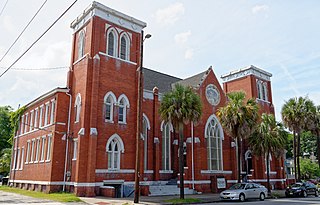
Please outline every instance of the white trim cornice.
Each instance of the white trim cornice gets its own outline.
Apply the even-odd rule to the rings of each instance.
[[[250,66],[233,71],[232,71],[229,73],[222,75],[221,78],[224,81],[222,82],[227,82],[247,76],[252,75],[253,75],[264,80],[269,81],[272,76],[272,74],[261,69],[252,65],[250,65]]]

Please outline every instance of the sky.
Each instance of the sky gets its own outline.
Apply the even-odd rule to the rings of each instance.
[[[144,67],[152,69],[178,77],[185,78],[202,72],[212,66],[217,77],[234,70],[251,65],[261,68],[273,74],[271,79],[273,100],[277,119],[281,120],[280,113],[282,105],[291,97],[308,96],[315,104],[320,105],[320,43],[320,1],[316,0],[301,1],[297,0],[230,0],[226,1],[218,0],[182,0],[178,1],[170,0],[153,1],[143,0],[99,0],[102,4],[143,21],[147,23],[145,34],[149,33],[153,36],[144,42]],[[24,105],[41,95],[57,87],[66,87],[67,72],[71,57],[71,44],[73,31],[70,27],[70,23],[88,7],[91,1],[85,0],[78,0],[65,16],[25,55],[4,75],[0,79],[0,106],[9,105],[16,109],[20,105]],[[0,59],[43,3],[45,0],[0,0]],[[75,0],[47,0],[45,5],[10,51],[0,63],[0,73],[4,72],[57,18]]]

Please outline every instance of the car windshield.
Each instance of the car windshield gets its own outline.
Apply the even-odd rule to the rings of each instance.
[[[301,184],[296,183],[298,184],[294,184],[290,187],[301,187],[303,185]]]
[[[238,183],[236,184],[235,184],[229,188],[232,190],[239,189],[244,189],[246,184]]]

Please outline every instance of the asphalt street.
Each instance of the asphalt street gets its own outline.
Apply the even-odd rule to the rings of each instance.
[[[251,200],[244,202],[244,204],[253,205],[279,205],[306,205],[310,204],[316,205],[320,205],[320,198],[318,197],[312,197],[310,196],[306,198],[289,198],[271,199],[267,199],[264,201],[255,200]],[[216,203],[207,203],[210,204],[215,204],[228,205],[243,204],[239,202],[218,202]]]

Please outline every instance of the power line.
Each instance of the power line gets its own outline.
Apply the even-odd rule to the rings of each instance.
[[[8,0],[7,0],[4,5],[0,13],[0,17],[1,16],[8,2]]]
[[[52,28],[71,8],[78,0],[75,0],[59,17],[53,22],[45,32],[41,35],[40,36],[37,40],[33,42],[29,48],[24,52],[9,66],[0,76],[1,77],[9,70],[11,69],[13,65],[19,61],[35,44]]]
[[[24,32],[34,19],[43,7],[46,4],[47,0],[45,0],[41,6],[34,15],[28,23],[24,28],[22,31],[11,45],[7,51],[5,53],[0,60],[0,63],[8,53],[18,40]]]
[[[58,67],[50,67],[34,68],[30,68],[14,67],[10,68],[13,70],[23,70],[27,71],[31,70],[29,71],[45,70],[54,70],[61,69],[70,68],[67,66],[62,66]],[[0,68],[4,69],[7,67],[0,67]]]

